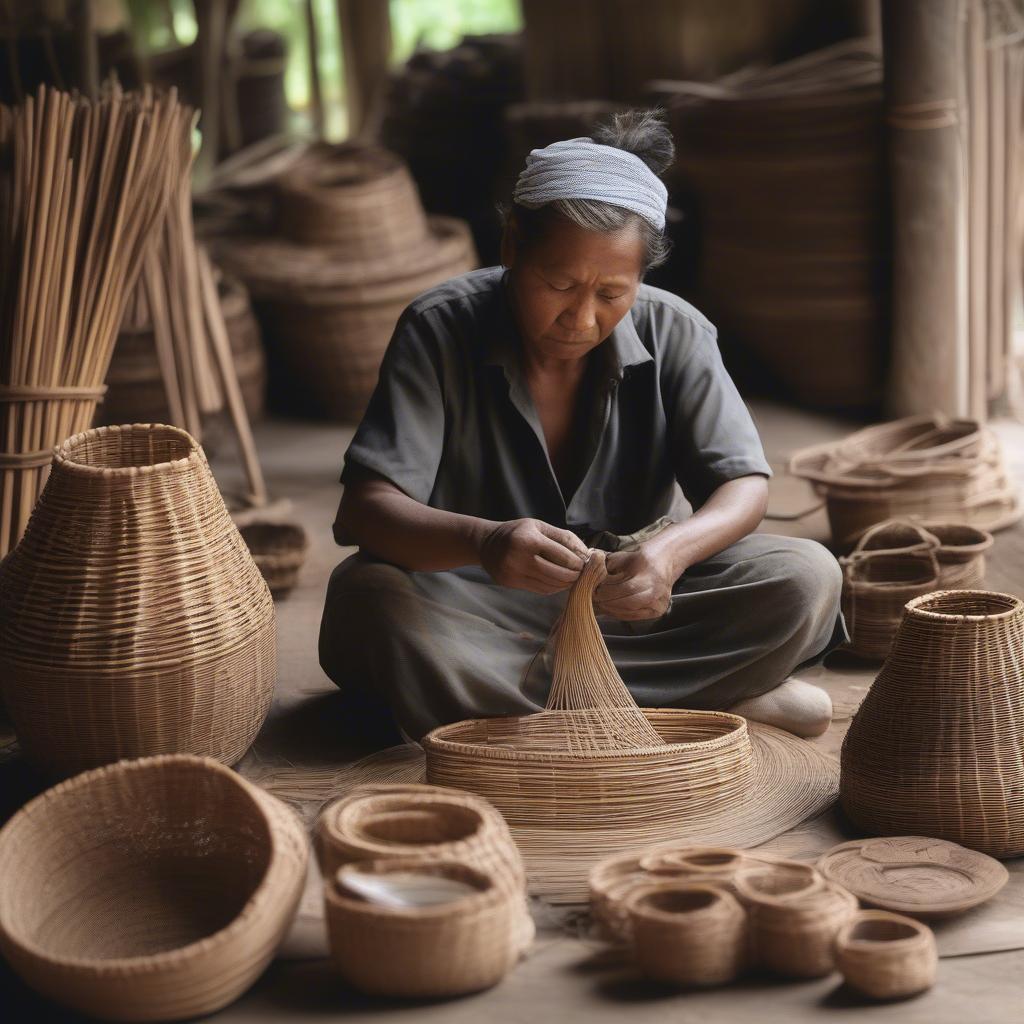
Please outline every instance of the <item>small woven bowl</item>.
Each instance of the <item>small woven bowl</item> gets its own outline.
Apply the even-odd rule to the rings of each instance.
[[[163,1021],[206,1016],[233,1001],[253,983],[268,964],[292,920],[306,876],[308,845],[303,827],[289,809],[218,762],[186,755],[169,755],[122,762],[81,774],[43,793],[17,813],[0,832],[0,946],[9,963],[30,986],[46,996],[86,1014],[106,1020]]]
[[[847,984],[863,994],[877,1000],[892,1000],[910,997],[928,989],[934,984],[937,967],[937,951],[933,933],[927,926],[910,918],[884,911],[869,910],[857,913],[841,928],[836,938],[836,962]]]
[[[715,884],[665,882],[640,888],[629,897],[627,903],[636,960],[643,973],[652,979],[685,987],[710,987],[725,984],[737,977],[744,967],[747,935],[746,915],[736,898]]]
[[[517,899],[489,874],[459,862],[399,859],[365,862],[341,868],[325,888],[325,905],[332,962],[347,982],[365,993],[407,998],[452,997],[486,989],[498,983],[517,961],[520,953]],[[391,907],[369,902],[349,894],[344,882],[351,873],[387,874],[391,872],[429,874],[469,884],[476,892],[451,902],[419,907]]]
[[[275,595],[286,593],[296,585],[299,572],[306,558],[308,547],[308,538],[303,528],[297,524],[287,523],[254,522],[241,527],[239,531],[271,591]]]

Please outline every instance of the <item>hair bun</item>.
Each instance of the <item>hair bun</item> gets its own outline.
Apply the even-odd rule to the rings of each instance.
[[[672,134],[665,121],[663,111],[659,109],[644,110],[630,110],[612,115],[610,119],[597,127],[591,137],[595,142],[624,150],[637,156],[659,177],[673,162],[675,150]]]

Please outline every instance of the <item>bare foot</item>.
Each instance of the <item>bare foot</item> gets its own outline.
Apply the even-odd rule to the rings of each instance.
[[[739,701],[727,710],[748,719],[777,727],[804,738],[811,738],[822,735],[828,729],[832,716],[832,703],[829,694],[819,687],[798,679],[790,677],[771,690],[761,695]]]

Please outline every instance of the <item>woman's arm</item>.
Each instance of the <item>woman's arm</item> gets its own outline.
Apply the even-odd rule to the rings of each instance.
[[[751,533],[763,519],[767,505],[767,479],[760,475],[750,475],[730,480],[719,486],[697,512],[687,520],[671,525],[633,551],[613,553],[606,561],[610,576],[595,591],[595,605],[600,612],[625,620],[639,620],[659,617],[668,610],[673,584],[689,567],[714,555]]]
[[[434,509],[410,497],[385,478],[366,471],[350,473],[334,527],[335,537],[341,543],[354,543],[372,555],[412,571],[440,571],[468,565],[480,565],[501,585],[543,593],[553,593],[569,587],[576,579],[588,554],[585,545],[572,533],[531,518],[500,522]]]

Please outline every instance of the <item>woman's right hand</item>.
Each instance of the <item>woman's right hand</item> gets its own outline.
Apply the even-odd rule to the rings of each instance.
[[[522,589],[542,594],[551,594],[567,589],[575,582],[589,555],[589,550],[575,534],[535,519],[525,518],[500,523],[485,536],[480,548],[480,564],[497,583],[511,588]]]

